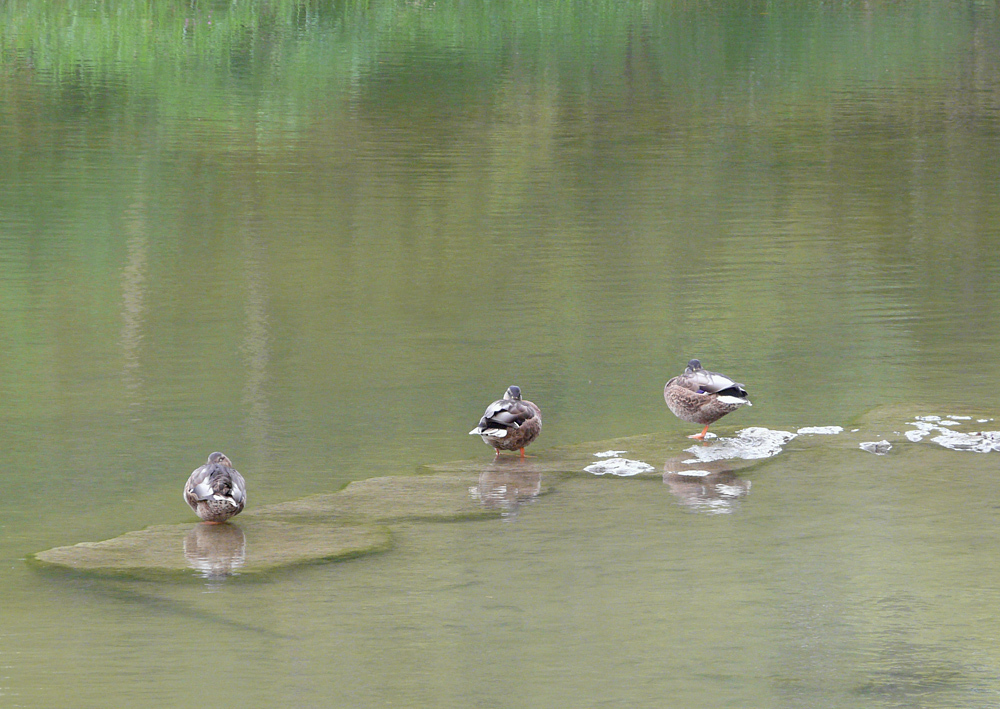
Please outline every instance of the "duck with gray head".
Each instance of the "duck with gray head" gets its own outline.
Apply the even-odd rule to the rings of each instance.
[[[220,452],[213,452],[209,457],[207,463],[194,470],[185,484],[183,496],[187,503],[202,520],[208,523],[221,523],[238,514],[244,509],[247,497],[245,480],[239,472],[232,468],[232,464],[226,455]]]
[[[479,435],[485,443],[495,448],[498,457],[500,450],[520,450],[520,456],[524,457],[524,448],[537,438],[541,429],[541,413],[539,407],[532,402],[522,399],[520,387],[512,385],[507,390],[503,398],[493,402],[488,406],[477,427],[470,431],[469,435]]]
[[[704,425],[702,432],[688,437],[703,440],[711,424],[744,405],[752,406],[745,387],[724,375],[703,369],[699,360],[692,359],[682,374],[674,377],[667,382],[664,388],[664,397],[668,407],[674,415],[685,421]]]

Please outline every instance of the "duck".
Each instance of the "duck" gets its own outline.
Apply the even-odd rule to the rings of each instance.
[[[525,457],[524,449],[537,438],[541,430],[542,424],[540,408],[532,402],[522,399],[520,386],[510,385],[503,397],[489,404],[479,423],[469,434],[481,436],[483,442],[495,448],[495,458],[499,456],[501,450],[520,450],[521,459]]]
[[[206,463],[193,471],[184,486],[183,498],[196,514],[206,523],[221,523],[238,514],[244,509],[247,499],[246,484],[242,475],[234,469],[230,460],[224,453],[216,451],[210,454]]]
[[[744,405],[753,406],[743,385],[722,374],[705,370],[698,359],[691,359],[683,373],[670,379],[664,387],[664,398],[668,407],[673,414],[682,420],[705,425],[700,434],[687,436],[694,439],[703,440],[711,424]]]

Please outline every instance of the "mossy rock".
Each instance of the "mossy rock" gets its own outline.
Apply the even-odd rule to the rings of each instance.
[[[403,521],[454,521],[497,517],[503,512],[502,507],[486,503],[483,495],[478,492],[486,483],[481,474],[442,473],[412,476],[379,477],[351,483],[337,493],[315,495],[301,499],[254,509],[244,515],[302,522],[328,522],[334,520],[345,520],[384,523]]]
[[[431,463],[424,466],[425,469],[437,474],[448,474],[470,476],[478,479],[483,476],[517,476],[528,477],[538,475],[557,476],[563,473],[572,473],[579,469],[581,462],[587,459],[590,455],[577,446],[565,446],[546,450],[539,454],[529,454],[523,459],[516,454],[503,453],[496,458],[491,454],[478,458]]]
[[[154,526],[100,542],[87,542],[52,549],[34,554],[34,560],[44,566],[98,574],[141,578],[197,575],[208,578],[220,578],[231,575],[259,575],[290,566],[351,558],[387,549],[391,545],[389,532],[386,528],[374,525],[307,525],[240,517],[235,521],[220,525],[192,524]]]

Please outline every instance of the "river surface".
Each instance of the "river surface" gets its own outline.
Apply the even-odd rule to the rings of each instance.
[[[994,707],[1000,704],[999,452],[940,435],[1000,430],[1000,56],[1000,14],[995,3],[619,2],[455,6],[429,2],[57,4],[21,0],[0,7],[0,707],[386,707]],[[29,556],[52,547],[106,539],[152,525],[196,522],[180,498],[183,481],[214,450],[223,450],[248,480],[250,508],[338,490],[348,482],[435,468],[487,470],[493,453],[468,431],[511,383],[543,409],[544,431],[527,452],[556,471],[568,447],[604,453],[599,441],[645,435],[641,458],[660,474],[630,478],[569,470],[550,491],[499,520],[399,525],[389,552],[267,576],[173,583],[39,572]],[[712,426],[722,446],[750,426],[777,432],[838,425],[844,432],[802,434],[705,493],[670,478],[671,461],[691,455],[693,426],[666,410],[661,387],[693,358],[744,383],[754,403]]]

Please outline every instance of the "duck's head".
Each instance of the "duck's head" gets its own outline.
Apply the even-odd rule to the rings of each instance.
[[[505,394],[504,399],[509,400],[521,400],[521,391],[519,387],[515,385],[511,385],[507,390]]]
[[[224,453],[216,451],[210,454],[208,458],[208,464],[221,464],[227,467],[232,467],[232,463]]]
[[[689,361],[687,367],[687,371],[690,372],[696,371],[702,369],[701,361],[697,359],[693,359]]]

